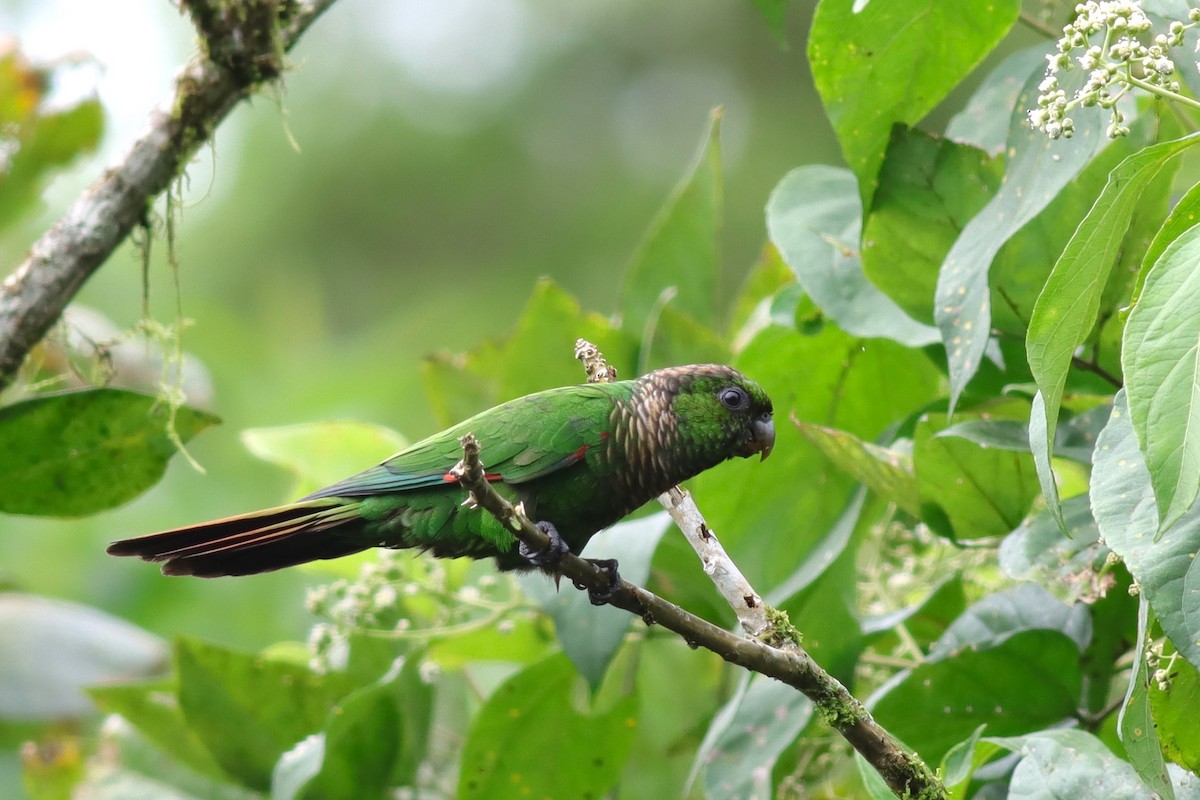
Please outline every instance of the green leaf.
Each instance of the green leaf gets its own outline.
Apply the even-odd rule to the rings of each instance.
[[[857,177],[864,206],[869,206],[876,187],[876,178],[893,125],[897,122],[915,126],[996,46],[1016,20],[1021,5],[1014,0],[963,0],[953,3],[925,0],[916,3],[897,0],[874,0],[859,11],[852,3],[826,0],[816,7],[807,54],[815,83],[837,135],[846,161]]]
[[[309,734],[319,731],[340,691],[336,679],[318,676],[303,667],[228,650],[193,640],[181,639],[175,643],[179,704],[188,723],[222,768],[247,786],[264,791],[270,788],[273,768],[280,756]]]
[[[1160,534],[1188,510],[1200,494],[1200,316],[1195,312],[1200,303],[1200,228],[1198,224],[1177,238],[1154,265],[1146,279],[1138,304],[1129,315],[1121,350],[1131,419],[1149,471],[1160,520],[1158,527]]]
[[[1185,660],[1178,660],[1169,668],[1167,687],[1164,691],[1155,684],[1149,688],[1149,703],[1151,714],[1144,713],[1139,719],[1150,721],[1153,727],[1149,729],[1152,737],[1156,726],[1157,738],[1161,740],[1162,752],[1172,761],[1194,773],[1200,772],[1200,730],[1196,726],[1195,711],[1200,705],[1200,675],[1195,667]],[[1151,768],[1150,773],[1157,781],[1152,785],[1156,788],[1166,774],[1160,755],[1158,765],[1164,772],[1160,775]]]
[[[923,649],[927,649],[944,634],[954,620],[961,616],[967,607],[962,574],[955,573],[939,582],[921,602],[891,613],[865,618],[862,624],[863,631],[878,652],[889,652],[901,643],[894,629],[903,623],[905,636]]]
[[[1162,800],[1174,800],[1174,795],[1160,743],[1156,714],[1151,715],[1150,680],[1145,655],[1145,648],[1149,638],[1150,614],[1148,601],[1143,597],[1139,600],[1138,617],[1138,628],[1131,675],[1123,704],[1118,717],[1118,730],[1130,762],[1148,788],[1156,792]],[[1169,716],[1173,709],[1168,707],[1162,710]],[[1195,729],[1189,719],[1188,728]]]
[[[636,734],[637,696],[625,697],[607,711],[578,711],[574,686],[578,677],[567,656],[559,654],[522,670],[493,692],[474,719],[462,753],[457,796],[461,798],[563,798],[601,797],[616,783]]]
[[[528,664],[543,658],[554,641],[547,626],[538,624],[536,620],[528,618],[511,619],[511,627],[491,625],[466,632],[432,639],[427,650],[428,659],[447,669],[460,669],[480,659]]]
[[[162,681],[155,682],[91,687],[89,693],[99,707],[106,712],[120,714],[153,744],[181,763],[202,774],[226,778],[225,774],[197,736],[188,726],[179,706],[174,683]]]
[[[869,800],[892,800],[897,796],[891,789],[872,765],[856,751],[854,755],[855,766],[863,787]]]
[[[991,738],[987,740],[1021,755],[1021,759],[1013,771],[1007,797],[1011,800],[1060,800],[1064,798],[1085,796],[1110,800],[1145,800],[1146,790],[1129,764],[1113,755],[1098,738],[1082,730],[1059,729],[1041,731],[1028,735],[1010,738]]]
[[[968,221],[988,202],[1002,176],[1002,162],[979,150],[909,128],[895,128],[879,175],[879,183],[863,230],[862,267],[866,277],[914,319],[931,326],[934,321],[934,298],[938,271],[948,251]]]
[[[1037,479],[1031,457],[1025,453],[986,448],[957,437],[937,435],[945,428],[944,416],[923,415],[914,432],[913,459],[921,498],[923,519],[940,535],[963,539],[970,539],[1007,534],[1020,524],[1038,493]]]
[[[1123,389],[1115,396],[1111,420],[1098,440],[1090,493],[1092,510],[1103,540],[1123,561],[1152,607],[1165,634],[1193,665],[1200,664],[1200,581],[1200,572],[1194,555],[1200,548],[1200,510],[1193,508],[1156,540],[1157,520],[1149,474],[1137,443]]]
[[[880,496],[896,504],[914,517],[920,517],[920,506],[917,481],[914,472],[911,453],[883,447],[861,440],[847,432],[797,420],[792,420],[803,436],[829,460]]]
[[[300,745],[281,758],[273,780],[272,795],[275,800],[293,800],[296,796],[318,800],[341,797],[370,799],[393,797],[391,787],[408,781],[394,781],[394,775],[405,744],[405,720],[412,698],[406,688],[416,688],[419,693],[429,695],[429,689],[421,684],[412,659],[377,683],[356,690],[331,709],[323,731],[302,741]],[[421,747],[408,778],[424,753],[424,740]],[[413,704],[419,707],[428,705],[428,697]],[[406,670],[410,676],[407,681],[401,677]],[[313,772],[313,761],[318,768]]]
[[[717,316],[718,235],[721,222],[723,192],[719,140],[721,114],[719,110],[713,113],[695,164],[658,214],[627,269],[621,289],[620,305],[624,330],[640,339],[665,289],[675,288],[674,301],[680,309],[701,323],[713,326]],[[607,353],[603,343],[593,341]]]
[[[938,436],[954,436],[968,440],[984,447],[1027,453],[1031,451],[1028,425],[1018,420],[985,417],[958,423],[940,432]],[[1056,433],[1055,455],[1090,465],[1096,437],[1107,421],[1109,407],[1104,405],[1075,416]]]
[[[139,495],[162,477],[168,461],[178,450],[167,433],[168,409],[154,398],[118,389],[96,389],[38,397],[0,408],[0,512],[65,517],[82,516],[118,506]],[[175,415],[175,431],[184,443],[197,433],[219,421],[214,415],[182,406]]]
[[[970,220],[948,253],[940,269],[935,297],[935,317],[946,347],[950,377],[950,394],[952,407],[980,365],[992,328],[988,272],[993,260],[1004,244],[1018,231],[1037,216],[1090,161],[1103,146],[1100,115],[1080,115],[1074,137],[1069,140],[1051,140],[1028,125],[1025,109],[1031,106],[1043,76],[1039,69],[1026,83],[1013,114],[1007,147],[1010,157],[1003,183],[987,205]],[[1063,87],[1068,93],[1073,90],[1072,81],[1083,82],[1082,70],[1064,73]]]
[[[946,658],[967,647],[984,648],[995,646],[1014,633],[1027,630],[1054,630],[1070,638],[1082,652],[1092,638],[1091,622],[1086,605],[1067,606],[1038,584],[1026,583],[990,594],[974,604],[955,620],[938,640],[927,656],[931,660]]]
[[[788,0],[754,0],[755,4],[766,21],[772,32],[780,42],[785,42],[785,37],[784,25]]]
[[[1189,229],[1200,223],[1200,182],[1190,188],[1174,206],[1154,237],[1143,256],[1130,303],[1131,307],[1137,303],[1151,266],[1156,263],[1168,246]]]
[[[661,309],[652,326],[648,339],[644,341],[637,371],[639,375],[656,369],[683,364],[728,363],[732,357],[731,349],[717,332],[694,319],[671,303],[667,303]]]
[[[34,205],[46,180],[53,171],[67,165],[80,155],[94,150],[99,143],[103,131],[104,113],[99,100],[89,99],[65,110],[48,113],[39,108],[35,115],[26,119],[19,133],[17,149],[0,166],[0,183],[4,184],[0,196],[0,228],[6,226]]]
[[[583,311],[578,301],[550,279],[541,279],[536,284],[530,299],[522,310],[516,329],[508,339],[484,343],[461,358],[439,358],[426,361],[422,373],[425,391],[440,423],[448,426],[504,401],[549,388],[582,383],[586,380],[585,372],[573,356],[576,339],[583,337],[596,344],[622,376],[632,375],[636,362],[637,341],[613,326],[610,320],[598,314]]]
[[[244,445],[258,458],[281,467],[295,474],[298,480],[296,495],[307,494],[365,469],[389,457],[409,444],[402,435],[383,426],[351,421],[333,421],[273,427],[246,429],[240,434]]]
[[[1079,652],[1076,643],[1056,630],[1032,629],[1016,633],[987,649],[965,648],[948,658],[928,662],[899,674],[874,695],[868,704],[879,723],[931,762],[939,760],[951,747],[971,734],[979,725],[986,724],[989,732],[1015,734],[1048,726],[1074,716],[1080,688]]]
[[[812,702],[790,685],[747,672],[742,677],[733,696],[713,719],[696,754],[689,785],[702,774],[706,797],[770,797],[772,790],[771,773],[777,759],[808,724],[813,712]]]
[[[1012,111],[1029,76],[1039,67],[1044,68],[1046,62],[1044,45],[1040,44],[1009,54],[987,75],[960,112],[954,115],[946,126],[945,136],[949,139],[979,148],[989,153],[998,154],[1003,152],[1008,137]]]
[[[981,725],[972,732],[971,736],[957,744],[947,752],[942,761],[943,783],[951,800],[958,800],[966,795],[970,780],[978,768],[992,758],[1000,748],[992,743],[980,740],[987,725]]]
[[[1136,206],[1148,186],[1167,162],[1200,139],[1200,134],[1147,147],[1124,159],[1110,174],[1106,186],[1088,214],[1080,224],[1056,263],[1034,307],[1026,337],[1029,366],[1038,385],[1043,405],[1033,410],[1040,413],[1038,436],[1030,436],[1035,452],[1043,451],[1039,464],[1039,476],[1044,494],[1053,513],[1058,514],[1057,488],[1047,460],[1052,453],[1062,395],[1074,351],[1085,340],[1097,321],[1102,293],[1117,259]]]
[[[568,586],[560,589],[543,575],[531,574],[521,580],[527,595],[541,606],[554,620],[560,642],[571,661],[594,689],[598,687],[608,666],[621,644],[633,618],[629,613],[612,606],[593,606],[585,593]],[[644,585],[649,576],[651,560],[659,542],[671,523],[668,515],[663,512],[649,517],[619,523],[595,535],[586,545],[581,555],[588,558],[617,558],[622,578],[638,585]]]
[[[50,721],[84,717],[94,709],[84,690],[93,684],[143,678],[166,670],[169,655],[163,642],[145,631],[97,609],[67,601],[13,592],[0,593],[0,681],[0,719]]]
[[[1037,580],[1046,585],[1068,585],[1075,592],[1085,592],[1090,588],[1074,584],[1070,579],[1090,571],[1094,574],[1103,566],[1109,550],[1100,540],[1098,529],[1092,515],[1087,496],[1082,495],[1067,499],[1062,506],[1066,531],[1066,535],[1048,511],[1037,514],[1027,519],[1001,542],[999,553],[999,566],[1005,574],[1014,579]]]
[[[802,167],[787,174],[773,191],[767,205],[767,224],[771,240],[815,304],[844,330],[858,336],[888,338],[912,346],[921,346],[938,340],[936,330],[913,320],[890,298],[869,282],[864,274],[860,252],[861,211],[853,177],[846,170],[819,165]]]
[[[868,510],[866,489],[859,487],[848,505],[829,530],[804,556],[790,575],[765,595],[764,602],[788,614],[793,624],[803,632],[805,648],[833,675],[842,680],[849,680],[863,646],[858,617],[858,602],[854,580],[857,545],[868,533],[880,513],[878,509]],[[885,501],[876,501],[879,506],[886,506]]]

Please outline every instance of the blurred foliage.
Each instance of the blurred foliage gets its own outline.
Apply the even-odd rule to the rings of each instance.
[[[820,2],[806,53],[846,168],[797,164],[833,153],[814,107],[794,96],[807,7],[771,1],[713,4],[464,3],[452,24],[418,38],[417,4],[336,9],[306,39],[280,109],[261,101],[220,134],[210,182],[195,167],[178,231],[185,338],[157,226],[148,231],[149,281],[116,258],[82,294],[102,323],[70,322],[42,348],[0,414],[0,502],[7,511],[65,516],[117,505],[156,482],[171,452],[166,407],[182,439],[213,422],[210,414],[148,396],[188,391],[227,422],[188,446],[210,474],[170,468],[161,483],[122,508],[69,523],[4,516],[0,608],[0,794],[41,798],[324,798],[417,797],[886,797],[874,774],[813,713],[808,699],[536,575],[518,579],[479,563],[375,552],[236,581],[167,580],[145,565],[102,558],[105,539],[279,502],[376,461],[416,437],[516,395],[582,379],[570,349],[579,335],[598,343],[624,377],[667,363],[726,360],[760,382],[775,401],[779,439],[770,461],[727,463],[690,483],[714,531],[764,597],[790,614],[814,657],[867,701],[877,719],[942,771],[950,797],[1037,797],[1088,789],[1110,796],[1200,797],[1195,719],[1200,614],[1192,566],[1200,535],[1195,350],[1194,142],[1160,106],[1139,100],[1130,137],[1108,145],[1082,108],[1075,139],[1050,143],[1029,132],[1024,113],[1068,4]],[[718,625],[735,621],[663,515],[640,515],[594,537],[585,554],[620,558],[624,574]],[[26,168],[41,174],[95,140],[94,120],[82,114],[25,130]],[[450,30],[491,38],[491,62],[438,61]],[[143,312],[143,287],[158,323],[139,372],[120,349]],[[0,182],[0,203],[33,203],[42,183]],[[18,254],[35,228],[17,220],[0,252]],[[11,51],[9,73],[51,79]],[[123,388],[44,393],[124,377]],[[1179,79],[1200,87],[1195,61],[1185,61]],[[25,113],[46,114],[35,81]],[[304,149],[288,150],[283,124]]]

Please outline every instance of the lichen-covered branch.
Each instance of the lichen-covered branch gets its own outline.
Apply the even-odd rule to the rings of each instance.
[[[0,390],[10,384],[31,348],[39,342],[86,280],[137,226],[145,222],[150,204],[182,173],[191,158],[235,105],[283,72],[283,56],[334,0],[191,0],[183,4],[202,30],[203,52],[177,75],[173,97],[151,114],[147,129],[75,202],[32,247],[26,259],[0,284]]]
[[[927,800],[946,797],[940,783],[918,757],[906,751],[898,741],[876,723],[863,706],[842,685],[820,667],[802,648],[777,648],[748,637],[736,635],[698,617],[640,587],[622,580],[608,602],[641,618],[648,625],[657,624],[680,635],[692,647],[705,647],[726,661],[786,683],[807,695],[823,718],[870,762],[899,797]],[[551,541],[525,514],[498,494],[486,478],[480,455],[480,444],[472,433],[462,437],[463,459],[452,471],[477,505],[494,516],[534,553],[544,551]],[[568,552],[555,569],[578,586],[600,593],[610,590],[608,571]]]

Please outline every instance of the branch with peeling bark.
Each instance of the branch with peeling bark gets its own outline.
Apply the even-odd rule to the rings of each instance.
[[[283,55],[295,45],[306,30],[336,0],[251,0],[234,4],[224,0],[188,0],[182,3],[202,33],[203,53],[179,73],[172,98],[151,114],[147,130],[132,144],[126,153],[83,192],[68,211],[33,245],[28,256],[0,286],[0,390],[11,384],[28,353],[44,336],[89,276],[98,269],[137,225],[144,224],[150,203],[180,176],[199,147],[210,139],[216,127],[238,103],[283,72]]]

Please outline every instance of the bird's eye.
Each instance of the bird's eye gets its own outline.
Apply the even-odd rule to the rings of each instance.
[[[729,410],[741,410],[747,408],[749,404],[749,398],[746,392],[740,388],[736,387],[727,387],[719,391],[718,396],[721,403]]]

